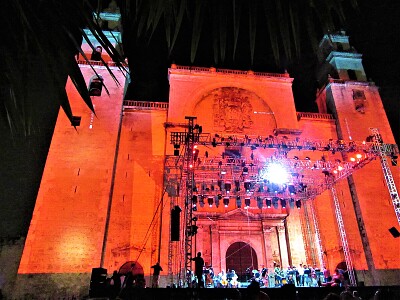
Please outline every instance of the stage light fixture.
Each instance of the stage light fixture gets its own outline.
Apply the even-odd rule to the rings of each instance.
[[[104,79],[103,78],[101,75],[94,75],[90,80],[88,89],[89,95],[90,96],[101,96],[103,84]]]
[[[329,171],[325,170],[321,172],[325,175],[325,177],[331,176],[330,175]]]
[[[231,183],[230,182],[226,182],[225,185],[225,189],[227,192],[228,194],[230,192],[231,188]]]
[[[241,208],[241,198],[242,197],[238,196],[236,198],[236,204],[238,208]]]
[[[250,205],[250,197],[245,197],[245,208],[249,207]]]
[[[221,192],[224,188],[224,182],[222,180],[218,180],[217,184]]]
[[[260,209],[264,208],[263,207],[263,204],[261,196],[260,198],[258,195],[256,199],[257,203],[257,207]]]
[[[295,204],[296,204],[297,209],[300,209],[301,207],[301,200],[296,200]]]
[[[208,197],[208,203],[209,207],[212,207],[214,202],[214,199],[212,197]]]
[[[398,159],[398,155],[396,155],[393,151],[391,154],[391,162],[392,166],[397,166],[398,162],[397,159]]]
[[[241,172],[245,175],[249,174],[248,173],[248,167],[243,167],[243,172]]]
[[[296,190],[294,186],[295,185],[289,185],[288,188],[290,194],[292,195],[296,194]]]
[[[191,225],[189,232],[189,235],[192,236],[196,235],[197,234],[198,226],[194,225]]]
[[[216,196],[215,199],[215,205],[218,209],[220,203],[220,199],[222,199],[222,194],[221,196],[220,194]]]
[[[278,205],[279,198],[277,197],[273,197],[272,200],[272,204],[275,209],[278,209],[279,207],[279,203]]]
[[[307,185],[303,183],[299,183],[299,185],[301,189],[302,192],[303,190],[303,192],[307,189]]]
[[[272,183],[271,186],[271,188],[274,193],[278,193],[280,189],[279,185],[278,185],[274,183]]]
[[[204,196],[202,195],[201,194],[199,202],[200,206],[200,207],[204,207],[205,203],[204,200]]]
[[[251,182],[244,182],[244,187],[247,192],[250,191],[251,187]]]
[[[284,199],[280,199],[281,205],[282,208],[286,208],[286,200]]]
[[[239,180],[235,180],[234,184],[235,182],[235,189],[236,191],[240,191],[240,184]]]
[[[292,209],[294,209],[295,202],[293,198],[290,198],[289,203],[289,207]]]
[[[272,202],[271,200],[267,198],[266,200],[266,204],[267,208],[271,208]]]
[[[195,204],[197,203],[197,195],[193,195],[192,198],[192,203]]]
[[[223,202],[225,207],[228,207],[229,203],[229,197],[224,197]]]

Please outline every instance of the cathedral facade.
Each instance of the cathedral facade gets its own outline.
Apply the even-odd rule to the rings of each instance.
[[[325,36],[320,45],[319,58],[321,62],[320,82],[326,82],[317,92],[318,113],[296,112],[292,89],[292,79],[287,73],[279,74],[172,65],[168,72],[170,91],[168,103],[124,100],[124,85],[128,74],[109,64],[121,85],[115,84],[104,66],[94,66],[97,74],[83,61],[80,66],[90,88],[94,89],[92,98],[96,114],[89,110],[80,99],[71,82],[67,83],[72,109],[80,122],[72,126],[63,112],[59,114],[18,272],[19,280],[36,280],[37,287],[47,278],[63,278],[64,285],[79,294],[79,287],[88,288],[93,268],[106,269],[109,274],[128,265],[148,278],[156,261],[162,265],[161,286],[172,284],[185,284],[192,257],[201,252],[207,267],[212,266],[215,273],[234,269],[240,276],[253,269],[307,265],[333,270],[340,265],[348,269],[353,284],[378,285],[398,285],[400,265],[398,257],[400,250],[395,232],[399,225],[399,168],[391,164],[398,152],[382,103],[377,86],[367,81],[360,54],[351,49],[347,35],[341,33]],[[277,163],[285,172],[283,181],[277,181],[281,171],[269,167]],[[109,92],[94,84],[99,74]],[[179,210],[176,226],[173,214],[173,210]]]

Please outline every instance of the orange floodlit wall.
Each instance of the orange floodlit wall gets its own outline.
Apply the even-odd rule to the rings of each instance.
[[[186,116],[194,116],[202,131],[211,135],[269,136],[280,130],[288,130],[290,138],[325,141],[341,139],[363,141],[370,134],[369,127],[378,127],[386,144],[394,142],[376,87],[367,84],[354,86],[350,84],[330,83],[317,99],[320,114],[296,114],[292,90],[292,79],[286,74],[257,73],[250,71],[218,70],[211,68],[187,68],[173,65],[168,71],[170,86],[169,103],[123,101],[123,87],[115,85],[102,67],[95,67],[103,77],[111,94],[93,98],[96,116],[81,102],[70,81],[67,86],[74,114],[82,117],[80,126],[75,130],[61,111],[57,122],[19,270],[19,274],[48,273],[90,273],[92,268],[102,265],[109,273],[120,268],[126,262],[136,262],[141,265],[146,276],[151,273],[151,266],[159,260],[164,269],[161,285],[169,284],[166,276],[170,266],[174,275],[182,271],[182,239],[178,242],[170,242],[170,210],[175,205],[184,206],[184,192],[179,190],[177,178],[174,192],[167,182],[173,171],[166,159],[174,154],[174,146],[170,141],[171,132],[188,130]],[[312,264],[316,257],[315,245],[306,242],[304,207],[258,207],[254,199],[250,199],[250,207],[244,209],[244,198],[240,209],[234,199],[230,198],[229,205],[210,206],[199,207],[195,214],[198,218],[198,230],[194,238],[193,252],[201,251],[207,264],[213,266],[215,271],[226,270],[232,263],[228,254],[233,244],[246,243],[255,251],[254,263],[271,268],[276,261],[285,267],[302,263]],[[400,265],[398,260],[399,246],[387,229],[398,224],[378,158],[360,170],[355,171],[351,178],[341,180],[336,187],[352,259],[359,280],[369,284],[395,284]],[[319,227],[324,263],[331,270],[345,260],[331,194],[329,190],[312,200]],[[273,154],[273,149],[253,149],[243,147],[238,150],[244,158],[261,161]],[[303,150],[289,150],[288,159],[308,157],[312,160],[321,160],[321,151]],[[210,147],[199,144],[199,158],[204,161],[206,150],[209,157],[220,157],[228,147]],[[324,155],[328,161],[348,161],[352,157],[326,151]],[[354,90],[364,90],[366,99],[362,110],[354,100]],[[81,65],[87,82],[93,76],[92,71],[87,66]],[[395,182],[398,187],[398,167],[391,167]],[[120,82],[124,82],[123,74],[114,69]],[[365,228],[359,228],[359,214]],[[196,172],[202,172],[200,163]],[[182,145],[178,150],[183,155]]]
[[[100,266],[101,253],[107,209],[112,179],[113,167],[123,96],[124,75],[115,67],[111,67],[121,85],[117,85],[113,81],[104,67],[94,66],[95,70],[102,76],[111,95],[107,95],[103,87],[101,96],[92,97],[96,115],[85,105],[69,79],[67,83],[67,90],[74,115],[82,117],[80,125],[75,129],[67,118],[62,110],[60,110],[48,155],[33,215],[19,269],[19,274],[30,273],[68,273],[91,272],[91,268]],[[94,73],[88,65],[80,65],[81,69],[88,84]]]

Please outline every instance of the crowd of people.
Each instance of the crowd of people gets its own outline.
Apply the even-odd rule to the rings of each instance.
[[[292,296],[296,298],[296,287],[304,287],[333,286],[345,287],[344,291],[337,293],[330,292],[322,300],[363,300],[356,290],[351,291],[347,283],[346,272],[337,268],[332,275],[324,266],[322,270],[301,264],[297,267],[281,268],[279,264],[275,263],[272,269],[267,269],[262,265],[260,269],[256,269],[248,268],[244,275],[239,275],[233,270],[223,271],[216,274],[211,266],[206,267],[199,251],[196,257],[192,258],[195,264],[194,272],[192,272],[192,281],[188,286],[194,288],[230,288],[238,293],[238,299],[270,299],[267,292],[261,288],[271,288],[282,287],[282,291],[285,295],[294,291]],[[131,272],[122,275],[115,270],[111,276],[107,278],[107,294],[110,299],[133,299],[132,296],[138,293],[138,288],[146,288],[146,283],[143,274],[133,274],[134,265],[131,265]],[[151,266],[153,270],[153,275],[151,281],[151,288],[158,288],[160,272],[164,271],[158,261],[155,265]],[[376,300],[385,299],[393,299],[387,290],[382,289],[378,289],[372,299]]]
[[[193,276],[192,286],[196,286],[200,283],[199,287],[224,288],[234,288],[246,286],[253,281],[259,284],[260,287],[270,288],[281,287],[288,284],[292,284],[297,287],[341,286],[348,286],[348,278],[346,270],[335,269],[332,276],[329,270],[324,267],[321,269],[303,264],[297,266],[290,266],[286,268],[282,268],[275,262],[273,268],[269,269],[262,265],[260,269],[256,269],[248,268],[244,275],[239,275],[233,270],[222,271],[215,275],[212,266],[207,267],[203,266],[201,273],[197,272],[195,277]]]

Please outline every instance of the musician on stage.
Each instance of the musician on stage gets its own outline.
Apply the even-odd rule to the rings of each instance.
[[[219,287],[226,287],[228,283],[227,278],[227,276],[224,270],[220,270],[222,271],[218,274],[219,284],[218,288]]]
[[[232,270],[231,273],[231,277],[230,284],[229,282],[230,287],[234,288],[238,288],[239,283],[238,280],[238,276],[235,272],[235,270]]]
[[[276,284],[281,287],[282,285],[283,272],[282,271],[279,264],[276,264],[275,269],[274,267],[275,278]]]
[[[261,265],[262,269],[261,267],[261,276],[264,277],[268,274],[268,269],[263,266],[265,265]]]
[[[214,284],[213,280],[214,276],[214,272],[212,266],[209,266],[209,267],[205,269],[204,274],[205,272],[205,277],[206,287],[212,287]]]

